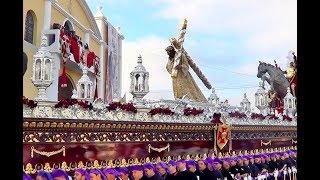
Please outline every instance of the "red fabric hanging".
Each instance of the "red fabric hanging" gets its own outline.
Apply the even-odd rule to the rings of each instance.
[[[63,39],[63,37],[65,34],[63,30],[64,29],[60,29],[60,39]]]
[[[70,48],[72,55],[73,53],[74,59],[76,62],[76,63],[80,63],[79,47],[79,46],[76,39],[73,37],[69,37],[71,42],[71,46]]]
[[[70,51],[69,47],[70,49],[70,41],[68,37],[68,36],[63,33],[63,30],[60,31],[61,48],[61,53],[63,61],[63,71],[61,77],[61,83],[60,81],[61,87],[67,87],[67,82],[66,69],[65,65],[66,67],[66,62],[69,56]]]
[[[65,68],[66,70],[65,66],[66,62],[64,60],[63,65],[63,71],[61,77],[61,87],[67,87],[67,80],[66,72]]]
[[[87,67],[90,68],[93,64],[93,62],[96,56],[94,52],[92,51],[90,51],[87,56]]]

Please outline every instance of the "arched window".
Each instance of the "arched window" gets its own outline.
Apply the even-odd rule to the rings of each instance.
[[[36,20],[35,13],[33,11],[29,10],[26,15],[25,24],[25,31],[24,40],[32,44],[34,44],[34,36],[36,33],[35,34],[36,24]]]

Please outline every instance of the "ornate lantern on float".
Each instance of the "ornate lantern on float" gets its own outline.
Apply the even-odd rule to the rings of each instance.
[[[266,115],[267,115],[267,111],[268,105],[267,98],[268,94],[267,93],[263,88],[263,82],[261,82],[263,81],[259,82],[259,87],[256,93],[255,94],[255,106],[259,109],[261,114]]]
[[[296,112],[296,97],[294,97],[291,93],[290,87],[287,88],[287,93],[285,97],[284,98],[284,109],[286,113],[289,117],[293,118]]]
[[[142,64],[142,56],[140,55],[139,54],[137,62],[137,66],[134,69],[130,74],[131,83],[130,88],[130,92],[133,96],[134,103],[135,102],[141,102],[143,97],[147,94],[149,93],[149,73]]]
[[[83,100],[91,102],[93,101],[93,87],[94,89],[93,83],[90,79],[88,75],[88,67],[86,66],[82,66],[83,74],[79,80],[77,84],[77,90],[73,90],[73,93],[72,98],[79,99],[79,100]]]
[[[41,44],[40,48],[37,52],[33,57],[33,70],[31,79],[33,84],[35,85],[38,90],[38,94],[36,98],[34,99],[37,101],[44,101],[48,100],[46,90],[52,83],[53,81],[53,58],[47,47],[48,45],[47,37],[43,36],[41,40]]]

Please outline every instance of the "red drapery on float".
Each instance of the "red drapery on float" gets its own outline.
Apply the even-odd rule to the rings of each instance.
[[[96,76],[96,80],[95,99],[98,97],[97,80],[97,79],[100,75],[100,68],[99,64],[100,59],[96,56],[94,52],[89,50],[89,48],[87,44],[81,41],[81,40],[78,36],[73,33],[68,33],[67,35],[64,31],[64,27],[59,24],[55,23],[53,25],[54,30],[55,29],[60,29],[60,35],[61,53],[63,61],[63,68],[61,80],[61,87],[66,87],[67,85],[66,68],[66,63],[69,58],[70,54],[72,54],[76,63],[81,63],[89,68],[94,65],[94,71]]]
[[[69,58],[70,52],[70,41],[68,37],[61,28],[60,31],[60,35],[61,49],[61,53],[63,61],[63,71],[61,77],[61,87],[67,87],[67,82],[66,71],[65,67],[67,59]]]

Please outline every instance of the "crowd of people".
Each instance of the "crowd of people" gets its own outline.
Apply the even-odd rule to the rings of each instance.
[[[69,174],[61,169],[56,169],[50,173],[45,171],[39,171],[36,176],[35,180],[100,180],[177,180],[251,180],[256,179],[261,180],[265,179],[272,180],[276,179],[279,180],[297,180],[297,154],[296,150],[292,149],[284,152],[277,152],[238,156],[228,157],[208,157],[197,161],[181,159],[176,161],[171,160],[166,163],[161,161],[155,164],[150,163],[146,163],[143,165],[135,165],[127,167],[98,169],[93,169],[87,170],[80,168]],[[25,173],[24,174],[23,180],[32,180],[31,176]]]

